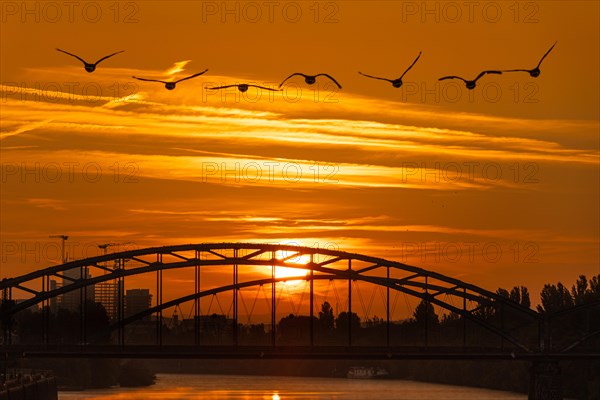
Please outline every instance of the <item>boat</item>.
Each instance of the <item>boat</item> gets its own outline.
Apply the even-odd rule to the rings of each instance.
[[[379,367],[372,367],[356,366],[354,367],[350,367],[347,372],[346,377],[350,379],[380,379],[389,377],[389,373],[386,369]]]

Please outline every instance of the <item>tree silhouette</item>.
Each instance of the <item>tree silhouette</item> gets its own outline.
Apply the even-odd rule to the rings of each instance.
[[[294,344],[299,345],[308,343],[310,335],[310,316],[296,316],[290,313],[287,317],[283,317],[279,322],[277,330],[277,335],[278,333],[280,343],[285,344]],[[316,320],[316,317],[313,317],[313,324]]]
[[[509,299],[525,307],[530,308],[531,304],[530,295],[528,289],[524,286],[516,286],[511,289],[510,293],[507,289],[500,288],[495,292],[501,296]]]
[[[536,307],[539,313],[551,313],[572,307],[574,304],[573,299],[567,288],[560,282],[556,285],[550,284],[545,284],[540,294],[541,304]]]
[[[424,323],[439,325],[439,316],[435,313],[433,305],[429,302],[423,299],[415,309],[413,316],[413,320],[418,324],[426,324]]]
[[[595,276],[590,279],[589,283],[590,289],[589,289],[594,299],[599,300],[600,300],[600,274]]]
[[[530,308],[531,304],[531,302],[528,290],[525,286],[521,286],[519,287],[515,286],[511,291],[510,296],[509,298],[514,301],[525,307]]]
[[[329,302],[325,301],[322,305],[319,314],[319,323],[321,327],[324,332],[329,332],[334,330],[334,322],[335,318],[334,317],[333,310]]]
[[[342,311],[335,320],[336,331],[341,332],[347,332],[349,324],[348,317],[348,312]],[[350,315],[350,326],[353,331],[360,329],[361,325],[360,324],[360,319],[356,313],[352,312]]]
[[[7,300],[5,301],[0,301],[0,314],[2,317],[0,321],[0,326],[2,331],[6,331],[10,332],[13,328],[13,325],[15,320],[13,316],[8,316],[8,313],[6,311],[15,306],[16,302],[13,300]],[[24,310],[27,312],[28,310]]]
[[[585,275],[580,275],[576,282],[571,289],[571,295],[573,299],[574,304],[578,305],[600,299],[600,287],[599,283],[600,279],[600,275],[591,277],[589,283]]]
[[[107,329],[110,324],[110,319],[105,308],[101,303],[88,300],[86,300],[86,328],[89,333],[102,332],[107,332],[103,335],[94,337],[97,342],[108,342],[110,339],[110,335],[107,331]]]
[[[496,290],[496,294],[498,294],[498,295],[506,298],[510,298],[510,295],[509,291],[503,288],[499,288]]]

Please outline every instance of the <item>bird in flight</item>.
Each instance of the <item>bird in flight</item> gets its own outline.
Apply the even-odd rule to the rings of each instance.
[[[335,83],[340,90],[342,87],[333,77],[325,73],[321,73],[316,75],[308,75],[301,73],[297,72],[292,74],[282,81],[280,85],[278,86],[280,87],[289,79],[295,76],[303,76],[306,84],[310,85],[314,84],[316,82],[316,78],[320,76],[324,76],[326,77]]]
[[[208,69],[207,69],[203,71],[187,77],[180,79],[176,81],[170,82],[160,80],[143,78],[132,76],[132,78],[143,81],[164,83],[165,87],[167,90],[171,90],[175,89],[177,83],[202,75],[208,71]]]
[[[419,54],[413,62],[404,72],[399,78],[395,79],[390,79],[378,77],[366,74],[363,73],[359,71],[359,75],[360,74],[366,77],[374,79],[383,80],[390,82],[394,88],[399,88],[403,85],[402,79],[407,72],[413,67],[420,57],[422,53],[423,52],[419,52]]]
[[[247,84],[234,84],[230,85],[215,87],[211,87],[207,89],[216,90],[224,89],[232,87],[237,87],[240,92],[247,92],[250,87],[254,87],[260,89],[272,91],[282,91],[279,89],[274,89],[261,86],[257,85]]]
[[[529,73],[531,77],[537,77],[541,74],[540,68],[539,68],[542,62],[555,46],[557,43],[556,41],[550,48],[543,56],[536,67],[532,69],[529,70],[525,69],[516,69],[503,71],[506,72],[525,72]]]
[[[447,76],[437,79],[440,81],[450,79],[459,79],[463,81],[468,89],[471,90],[475,88],[476,86],[476,82],[482,77],[487,74],[502,74],[502,71],[492,70],[485,70],[487,71],[483,71],[473,80],[467,80],[461,77],[455,76]]]
[[[85,70],[89,73],[91,73],[95,71],[97,65],[104,60],[113,56],[120,53],[124,52],[124,50],[113,53],[104,57],[103,57],[94,63],[89,63],[84,60],[78,56],[58,48],[55,49],[58,51],[64,53],[75,58],[79,60],[84,64]]]

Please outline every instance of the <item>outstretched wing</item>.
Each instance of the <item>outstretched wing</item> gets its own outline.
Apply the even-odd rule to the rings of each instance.
[[[451,79],[458,79],[464,81],[462,82],[467,82],[464,78],[457,76],[446,76],[438,79],[439,81]]]
[[[280,87],[289,79],[295,76],[301,76],[306,77],[306,75],[297,72],[292,74],[282,81],[280,85],[278,86]]]
[[[265,90],[274,91],[281,91],[281,89],[274,89],[261,86],[255,85],[248,85],[248,87],[253,87]]]
[[[102,58],[97,61],[96,61],[94,65],[96,65],[100,63],[100,62],[117,54],[124,52],[124,50],[120,51],[119,51],[106,56]]]
[[[80,61],[85,64],[89,64],[87,62],[78,56],[74,54],[68,52],[58,48],[55,49],[58,51],[64,53],[73,57],[79,60]]]
[[[179,82],[194,78],[195,77],[202,75],[208,71],[208,69],[205,70],[201,72],[181,79],[176,81],[176,83],[180,83]]]
[[[143,81],[154,82],[159,82],[164,84],[168,83],[167,82],[159,80],[153,79],[142,78],[134,76],[132,76],[132,78]]]
[[[210,87],[206,89],[216,90],[228,88],[233,87],[237,87],[240,85],[233,84],[231,85],[222,86],[216,87]]]
[[[481,77],[487,74],[502,74],[502,71],[494,70],[484,70],[486,71],[482,71],[474,80],[475,81],[479,80]]]
[[[405,71],[400,77],[400,79],[403,78],[406,73],[413,67],[420,57],[422,53],[423,52],[419,52],[419,54],[413,62]]]
[[[359,71],[358,73],[366,77],[374,79],[382,80],[390,82],[392,82],[392,80],[390,79],[384,78],[373,76],[366,74],[363,73]]]
[[[556,41],[550,48],[543,56],[537,66],[537,68],[539,68],[542,62],[546,57],[552,50],[555,46],[557,43]]]
[[[315,77],[322,76],[324,76],[328,78],[332,81],[337,85],[340,90],[342,87],[333,77],[325,73],[321,73],[316,75],[315,76]]]

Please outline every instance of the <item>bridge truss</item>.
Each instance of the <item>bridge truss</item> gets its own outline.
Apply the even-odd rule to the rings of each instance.
[[[576,354],[589,338],[595,337],[598,332],[589,329],[562,348],[552,348],[550,319],[509,299],[471,284],[428,270],[385,259],[341,251],[282,244],[226,243],[210,243],[167,246],[125,251],[74,261],[0,281],[3,304],[1,312],[5,346],[19,347],[12,341],[11,322],[17,314],[39,305],[44,315],[41,336],[43,345],[50,346],[48,324],[52,301],[68,294],[80,293],[80,339],[76,346],[93,346],[96,332],[88,332],[86,299],[95,286],[111,282],[117,287],[116,314],[108,330],[116,337],[116,346],[126,346],[125,328],[144,319],[156,324],[156,346],[163,346],[164,312],[186,303],[192,305],[194,346],[202,346],[202,318],[207,318],[211,312],[202,309],[200,301],[226,294],[231,298],[229,312],[232,328],[230,346],[237,349],[242,345],[239,327],[244,321],[241,315],[249,309],[241,294],[250,287],[265,293],[270,314],[270,347],[277,347],[278,309],[281,305],[282,285],[290,281],[303,281],[308,293],[308,339],[299,349],[319,347],[315,335],[318,318],[316,285],[332,285],[334,290],[343,290],[345,301],[342,307],[346,313],[347,326],[337,328],[343,330],[343,341],[336,343],[348,349],[361,347],[352,315],[361,313],[363,320],[367,319],[374,295],[367,300],[360,288],[369,284],[381,299],[379,310],[384,316],[378,320],[381,326],[378,347],[388,349],[401,347],[394,310],[399,294],[453,316],[461,327],[462,345],[463,353],[467,348],[469,330],[476,328],[497,339],[496,343],[486,345],[484,350],[479,342],[476,352],[489,352],[490,347],[496,348],[495,353],[506,355],[531,355],[565,351]],[[130,314],[125,313],[125,280],[144,277],[147,281],[154,276],[154,300],[152,307]],[[172,271],[187,271],[190,291],[164,301],[163,294],[166,284],[162,276]],[[431,347],[440,350],[431,339],[434,324],[426,319],[420,329],[421,341],[417,351]],[[297,276],[280,276],[277,268],[290,268],[298,271]],[[51,280],[61,279],[65,283],[58,288],[51,284]],[[27,294],[29,298],[14,303],[17,294]],[[598,312],[600,305],[592,303],[587,312]],[[301,317],[299,307],[290,317]],[[92,276],[85,272],[96,271]]]

